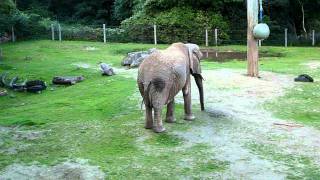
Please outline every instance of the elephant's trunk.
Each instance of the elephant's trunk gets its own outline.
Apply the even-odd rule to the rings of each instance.
[[[203,85],[202,80],[203,82],[203,76],[202,78],[201,74],[193,74],[193,75],[195,79],[195,81],[197,85],[199,92],[200,97],[200,101],[201,111],[204,111],[204,96],[203,89]]]

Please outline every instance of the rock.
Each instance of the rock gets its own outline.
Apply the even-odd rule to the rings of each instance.
[[[27,81],[25,87],[28,92],[39,93],[44,90],[46,90],[47,87],[45,82],[40,80],[34,80],[30,81]]]
[[[115,73],[112,67],[105,63],[100,63],[100,67],[101,69],[102,75],[110,76],[115,75]]]
[[[73,76],[67,77],[57,76],[53,78],[52,82],[53,84],[68,85],[73,85],[84,80],[84,77],[82,76]]]
[[[296,78],[293,80],[296,82],[314,82],[313,78],[310,76],[306,74],[301,74],[303,75],[300,75]]]
[[[122,66],[137,67],[142,63],[144,59],[148,57],[149,55],[157,50],[156,48],[152,48],[147,51],[143,51],[135,52],[128,53],[127,57],[124,58],[121,64]]]
[[[8,95],[7,90],[5,89],[0,89],[0,96],[4,96]]]

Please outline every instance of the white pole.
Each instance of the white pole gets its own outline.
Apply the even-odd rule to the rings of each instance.
[[[104,39],[104,43],[106,43],[106,26],[107,25],[103,24],[103,33]]]
[[[51,27],[52,37],[53,42],[55,39],[54,25],[52,24],[51,23]]]
[[[208,46],[208,29],[206,27],[205,32],[205,42],[207,48]]]
[[[262,40],[259,40],[258,43],[259,43],[259,47],[263,46],[262,45]]]
[[[312,30],[312,46],[315,46],[315,30]]]
[[[15,37],[14,27],[12,25],[12,42],[15,42],[16,38]]]
[[[215,29],[215,44],[217,48],[218,45],[218,29]]]
[[[285,28],[285,47],[289,46],[288,45],[288,30],[289,29]]]
[[[61,28],[60,24],[58,24],[59,36],[59,41],[61,42],[62,41]]]
[[[157,27],[154,23],[154,45],[157,45]]]

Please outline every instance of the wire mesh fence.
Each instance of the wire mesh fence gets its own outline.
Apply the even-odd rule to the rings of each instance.
[[[173,25],[169,26],[155,25],[114,26],[97,25],[85,26],[77,25],[79,26],[72,26],[56,24],[52,24],[45,32],[35,34],[33,38],[37,39],[66,40],[78,40],[104,42],[120,42],[145,43],[152,44],[150,43],[168,44],[176,42],[186,42],[195,43],[201,45],[215,46],[224,45],[247,45],[247,29],[243,28],[244,29],[229,30],[217,28],[205,28],[205,26],[197,28],[189,28]],[[320,46],[320,29],[313,29],[305,35],[298,35],[296,33],[285,28],[275,28],[271,30],[270,38],[262,41],[262,45],[289,46]],[[15,37],[14,39],[20,39]]]

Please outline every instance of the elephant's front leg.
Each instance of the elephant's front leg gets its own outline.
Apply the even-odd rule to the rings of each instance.
[[[174,111],[174,107],[175,109],[174,104],[174,98],[169,104],[168,102],[167,109],[166,118],[166,122],[171,123],[175,122]]]
[[[159,132],[163,132],[165,131],[165,127],[164,129],[161,117],[162,108],[154,108],[154,114],[155,126],[153,128],[154,132],[161,133]]]
[[[192,115],[191,106],[192,108],[191,99],[191,86],[190,79],[189,77],[185,86],[182,90],[184,99],[184,105],[185,115],[184,119],[187,120],[193,120],[196,118]]]
[[[153,121],[152,112],[152,108],[147,105],[145,105],[146,113],[145,121],[146,120],[145,124],[145,128],[148,129],[152,129],[153,127]]]

